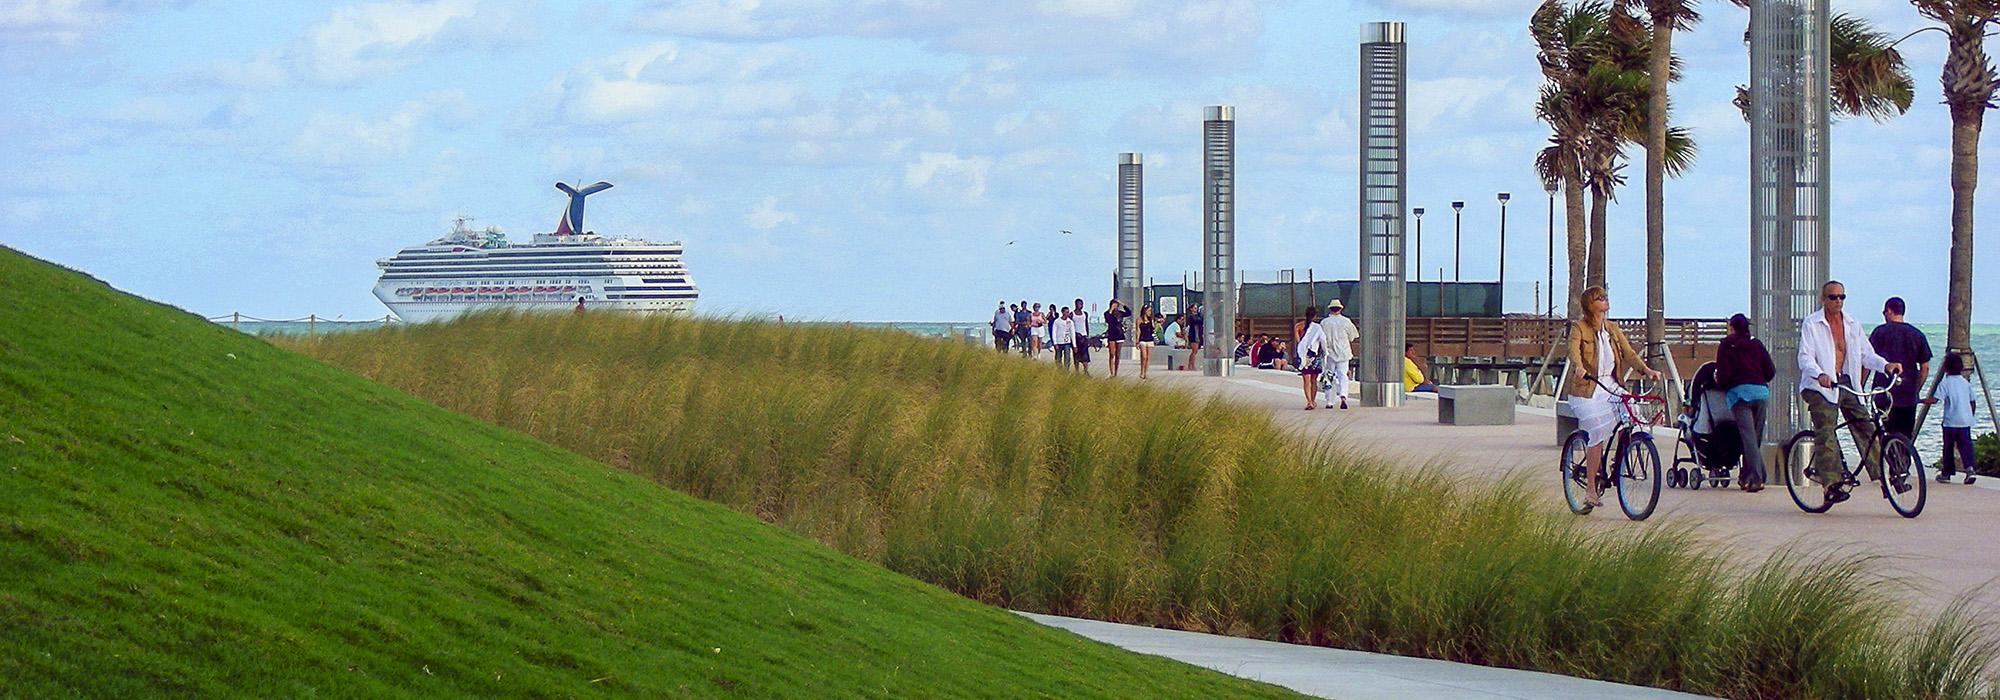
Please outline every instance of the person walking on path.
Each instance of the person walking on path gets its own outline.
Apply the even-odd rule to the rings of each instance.
[[[996,310],[991,327],[993,340],[997,353],[1006,353],[1012,338],[1013,315],[1006,302],[1002,301]]]
[[[1073,357],[1072,353],[1075,340],[1074,326],[1069,309],[1063,309],[1060,314],[1053,323],[1051,333],[1054,344],[1055,358],[1058,365],[1066,369],[1072,367]]]
[[[1963,483],[1970,484],[1975,483],[1975,453],[1972,431],[1975,426],[1976,403],[1973,398],[1971,383],[1964,377],[1964,363],[1961,354],[1948,352],[1941,363],[1942,377],[1932,397],[1924,401],[1943,405],[1943,455],[1939,465],[1938,483],[1948,483],[1952,475],[1960,470],[1964,472]]]
[[[1606,444],[1613,432],[1621,406],[1618,393],[1620,369],[1637,369],[1650,379],[1659,379],[1660,373],[1650,368],[1632,347],[1622,331],[1606,317],[1610,306],[1608,295],[1602,287],[1592,286],[1580,293],[1581,317],[1572,323],[1568,345],[1568,364],[1574,370],[1564,390],[1580,429],[1587,432],[1586,463],[1591,472],[1591,486],[1584,502],[1592,508],[1602,506],[1603,464]]]
[[[1147,378],[1153,348],[1158,341],[1160,317],[1151,304],[1143,304],[1138,313],[1138,318],[1135,324],[1138,335],[1137,352],[1139,375],[1142,380]]]
[[[1860,398],[1836,389],[1837,383],[1857,388],[1856,380],[1866,369],[1900,375],[1902,366],[1875,353],[1859,321],[1844,313],[1845,286],[1836,280],[1822,285],[1822,308],[1801,321],[1798,355],[1801,393],[1816,435],[1812,461],[1822,467],[1814,470],[1814,479],[1824,486],[1828,505],[1846,500],[1849,495],[1842,483],[1840,445],[1836,431],[1843,415],[1850,423],[1850,434],[1858,446],[1872,444],[1875,432]],[[1873,449],[1860,457],[1872,480],[1882,481],[1881,464]],[[1912,485],[1898,482],[1894,487],[1900,492],[1909,490]]]
[[[1890,407],[1883,423],[1887,431],[1914,438],[1915,422],[1920,393],[1928,373],[1932,352],[1925,336],[1918,328],[1904,321],[1905,303],[1901,297],[1890,297],[1885,301],[1883,311],[1884,323],[1874,328],[1868,337],[1872,349],[1886,360],[1910,368],[1910,374],[1890,389]],[[1878,376],[1875,383],[1877,387],[1888,385],[1886,377]]]
[[[1029,353],[1031,357],[1038,357],[1046,343],[1047,329],[1046,316],[1040,303],[1034,303],[1029,317],[1030,333],[1030,348]]]
[[[1189,356],[1187,361],[1181,369],[1191,371],[1195,369],[1201,351],[1205,327],[1201,309],[1199,304],[1190,304],[1188,309],[1181,317],[1180,324],[1186,337],[1186,345],[1189,351]]]
[[[1298,371],[1302,379],[1305,402],[1304,410],[1311,411],[1317,407],[1317,399],[1319,379],[1324,369],[1324,360],[1328,354],[1325,343],[1326,335],[1318,323],[1308,323],[1298,345],[1299,367]],[[1316,322],[1320,320],[1320,314],[1316,308],[1309,312],[1312,321]]]
[[[1119,372],[1121,347],[1126,339],[1125,322],[1130,313],[1119,300],[1112,299],[1104,316],[1108,363],[1110,376],[1117,377]]]
[[[1324,363],[1322,377],[1326,380],[1325,395],[1326,408],[1332,408],[1337,396],[1340,410],[1348,409],[1349,366],[1354,356],[1353,347],[1359,336],[1358,329],[1352,321],[1343,315],[1344,305],[1338,298],[1329,302],[1326,316],[1317,323],[1324,337]]]
[[[1074,366],[1083,374],[1089,375],[1088,365],[1090,361],[1089,349],[1091,342],[1089,316],[1085,309],[1083,300],[1079,298],[1074,300],[1074,307],[1071,315],[1074,326],[1075,340],[1073,354]]]
[[[1028,301],[1022,300],[1016,308],[1014,316],[1015,338],[1018,351],[1026,358],[1029,354],[1029,338],[1031,334],[1031,309]]]
[[[1735,422],[1742,447],[1742,464],[1738,479],[1739,488],[1746,492],[1760,492],[1768,479],[1761,451],[1770,394],[1768,384],[1776,375],[1775,365],[1761,341],[1753,337],[1750,322],[1746,316],[1739,313],[1728,319],[1729,334],[1719,343],[1715,360],[1717,388],[1726,393],[1726,403]]]

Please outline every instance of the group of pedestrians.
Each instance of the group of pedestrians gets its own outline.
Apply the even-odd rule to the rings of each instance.
[[[1354,345],[1361,335],[1352,320],[1344,316],[1344,304],[1336,298],[1330,302],[1324,314],[1316,309],[1309,311],[1309,316],[1301,331],[1296,353],[1305,401],[1304,411],[1322,407],[1332,409],[1336,403],[1341,410],[1348,410],[1350,366],[1354,356]]]
[[[1110,374],[1115,377],[1120,373],[1122,348],[1128,341],[1128,328],[1133,322],[1133,312],[1117,300],[1110,301],[1107,309],[1093,322],[1093,312],[1085,310],[1085,301],[1079,297],[1068,306],[1023,302],[1010,304],[1002,300],[997,306],[990,328],[996,352],[1013,351],[1033,360],[1047,351],[1058,365],[1089,375],[1094,348],[1104,347]],[[1138,320],[1141,377],[1146,374],[1146,363],[1150,358],[1150,345],[1162,319],[1147,305],[1140,310]]]
[[[1842,282],[1828,281],[1821,288],[1821,308],[1802,321],[1798,334],[1799,395],[1817,437],[1812,458],[1816,464],[1839,464],[1841,450],[1837,429],[1844,418],[1856,444],[1875,444],[1874,426],[1858,392],[1864,372],[1879,372],[1876,386],[1890,386],[1883,429],[1909,437],[1915,433],[1917,408],[1924,404],[1942,405],[1945,444],[1937,481],[1947,483],[1962,470],[1964,483],[1974,482],[1971,434],[1976,408],[1961,356],[1947,353],[1939,369],[1944,374],[1930,398],[1919,398],[1934,356],[1922,331],[1904,321],[1905,303],[1899,296],[1886,299],[1882,312],[1884,321],[1870,332],[1844,308],[1848,295]],[[1630,368],[1656,380],[1661,374],[1647,365],[1616,326],[1605,319],[1609,297],[1601,287],[1591,287],[1581,293],[1583,316],[1572,324],[1568,359],[1574,371],[1564,391],[1582,430],[1588,433],[1587,463],[1593,474],[1589,505],[1601,505],[1603,449],[1615,426],[1621,393],[1615,371]],[[1742,467],[1737,479],[1740,490],[1760,492],[1769,479],[1761,450],[1772,395],[1768,386],[1776,376],[1775,364],[1743,313],[1729,318],[1729,333],[1718,345],[1715,362],[1716,388],[1722,391],[1742,444]],[[1840,469],[1815,469],[1812,477],[1823,487],[1829,505],[1849,498]],[[1878,453],[1863,454],[1864,465],[1873,480],[1883,479]],[[1913,486],[1898,481],[1892,487],[1905,492]]]

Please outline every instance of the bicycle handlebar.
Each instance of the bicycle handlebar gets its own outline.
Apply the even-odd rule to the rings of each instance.
[[[1858,398],[1868,398],[1888,393],[1901,382],[1902,373],[1886,374],[1890,378],[1890,382],[1882,387],[1867,391],[1861,391],[1847,384],[1836,381],[1835,385],[1839,391],[1848,393]]]

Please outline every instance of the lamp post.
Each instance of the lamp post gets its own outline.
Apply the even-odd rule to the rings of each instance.
[[[1458,283],[1461,279],[1460,256],[1462,237],[1462,210],[1464,206],[1464,201],[1454,201],[1450,204],[1454,212],[1454,250],[1453,281]]]
[[[1506,231],[1506,215],[1510,194],[1506,192],[1499,192],[1497,196],[1500,208],[1499,249],[1498,282],[1500,298],[1500,312],[1504,316]]]
[[[1553,318],[1556,304],[1556,298],[1553,281],[1554,277],[1555,217],[1554,213],[1555,199],[1558,189],[1558,184],[1553,181],[1544,183],[1544,188],[1548,198],[1548,270],[1547,275],[1548,304],[1546,315]]]
[[[1415,207],[1413,213],[1416,221],[1415,254],[1416,281],[1421,283],[1422,257],[1422,222],[1425,211],[1424,207]]]

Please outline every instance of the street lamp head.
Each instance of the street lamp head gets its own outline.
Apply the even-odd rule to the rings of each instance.
[[[1546,194],[1553,196],[1559,192],[1559,184],[1554,181],[1548,181],[1544,183],[1544,190]]]
[[[1451,204],[1451,208],[1455,211],[1462,210],[1465,204],[1463,201],[1453,201]]]
[[[1421,207],[1417,207],[1413,209],[1413,214],[1419,219],[1421,219],[1425,212],[1425,208]]]
[[[1497,196],[1499,202],[1504,206],[1509,201],[1511,197],[1510,193],[1504,192],[1500,192]]]

